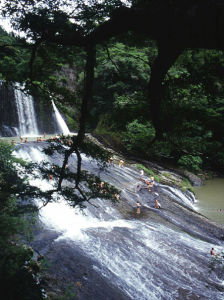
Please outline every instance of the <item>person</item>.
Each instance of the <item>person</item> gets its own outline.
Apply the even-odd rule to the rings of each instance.
[[[22,144],[23,140],[23,139],[20,135],[20,141]]]
[[[26,137],[24,142],[27,143],[28,143],[28,138]]]
[[[123,159],[122,161],[121,159],[119,162],[119,167],[123,167],[124,163]]]
[[[213,247],[210,251],[210,254],[214,256],[218,256],[217,255],[214,250],[214,249]]]
[[[43,141],[42,140],[41,136],[40,138],[39,136],[39,142]]]
[[[45,131],[43,135],[44,139],[46,139],[46,135]]]
[[[110,163],[114,162],[113,161],[113,157],[110,157],[108,161]]]
[[[147,187],[146,187],[150,193],[151,189],[152,185],[151,186],[151,181],[145,180],[143,181],[146,183]]]
[[[37,137],[36,142],[39,142],[39,137]]]
[[[152,177],[151,175],[150,179],[150,183],[152,187],[154,186],[155,182],[153,175]]]
[[[37,262],[39,262],[44,258],[43,255],[39,254],[38,253]]]
[[[15,144],[15,140],[13,138],[11,141],[12,146],[13,145]]]
[[[155,199],[155,207],[156,209],[160,209],[161,207],[161,206],[157,199]]]
[[[139,192],[141,188],[141,185],[139,184],[137,184],[136,188],[136,192]]]
[[[51,174],[49,174],[49,180],[52,180],[53,179],[53,175]]]
[[[101,182],[100,184],[100,188],[103,189],[104,187],[104,182]]]
[[[136,213],[139,214],[140,214],[141,210],[139,209],[141,209],[141,205],[139,201],[140,200],[137,200],[136,205],[137,209]]]
[[[115,192],[114,196],[117,201],[121,200],[120,199],[120,195],[116,193]]]
[[[144,171],[142,170],[140,170],[140,177],[141,179],[144,175]]]

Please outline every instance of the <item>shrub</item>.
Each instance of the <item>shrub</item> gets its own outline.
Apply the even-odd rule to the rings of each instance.
[[[122,138],[124,143],[125,143],[128,150],[140,151],[143,152],[147,150],[148,144],[154,137],[155,133],[155,131],[150,122],[146,122],[145,124],[141,123],[136,119],[135,120],[127,124],[125,133],[124,131],[123,133],[123,137]]]
[[[202,164],[202,160],[199,156],[187,155],[182,155],[178,161],[178,164],[182,167],[194,172],[195,172],[199,171]]]

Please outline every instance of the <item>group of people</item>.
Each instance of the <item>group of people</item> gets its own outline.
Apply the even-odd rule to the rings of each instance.
[[[155,192],[153,188],[155,183],[155,180],[153,176],[150,177],[149,180],[144,179],[144,171],[142,170],[140,170],[140,181],[141,181],[146,184],[146,187],[149,192],[152,192],[155,197],[155,207],[156,209],[160,209],[161,208],[161,204],[159,203],[157,197],[158,199],[159,194]],[[141,204],[139,200],[136,203],[136,213],[139,214],[141,213]],[[119,160],[118,166],[121,167],[125,166],[124,165],[124,161],[123,160]],[[141,187],[141,184],[138,184],[136,188],[136,192],[140,191]],[[108,161],[109,163],[113,163],[114,159],[113,157],[110,157]],[[120,198],[118,194],[115,194],[114,196],[118,201]]]
[[[159,203],[157,197],[158,199],[159,194],[154,191],[153,189],[155,182],[154,178],[152,175],[149,180],[147,180],[143,178],[144,174],[144,172],[142,169],[140,172],[140,180],[147,185],[146,186],[146,187],[149,192],[152,192],[155,197],[155,207],[156,209],[160,209],[161,208],[161,204]],[[138,214],[140,214],[141,210],[141,205],[139,199],[136,204],[137,211],[135,212]],[[136,190],[136,191],[140,191],[142,185],[138,184]]]
[[[99,185],[100,191],[100,193],[104,193],[105,194],[107,192],[105,188],[105,184],[102,180]],[[118,202],[120,199],[120,195],[117,193],[116,194],[115,192],[114,197]],[[93,184],[96,185],[96,183]]]
[[[38,137],[36,138],[36,142],[40,142],[44,140],[46,140],[46,132],[45,134],[44,132],[43,137]],[[28,143],[28,137],[24,137],[20,136],[19,139],[20,139],[20,143]],[[12,139],[11,141],[11,145],[15,145],[15,139]]]
[[[124,161],[123,160],[119,160],[118,166],[121,167],[125,166],[124,165]],[[114,158],[112,157],[110,157],[108,161],[109,163],[113,163],[114,162]]]

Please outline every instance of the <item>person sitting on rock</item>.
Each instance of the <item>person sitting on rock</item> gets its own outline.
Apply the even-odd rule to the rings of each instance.
[[[137,207],[136,213],[139,214],[141,213],[141,205],[138,199],[136,203],[136,209]]]
[[[142,170],[140,170],[140,179],[142,179],[144,175],[144,171]]]
[[[20,135],[20,141],[22,144],[23,140],[23,139]]]
[[[155,199],[155,207],[156,209],[160,209],[161,207],[161,206],[157,199]]]
[[[214,256],[218,256],[217,255],[214,250],[214,249],[213,247],[210,251],[210,254]]]
[[[122,161],[121,159],[119,162],[119,167],[123,167],[124,163],[123,159]]]
[[[116,193],[115,192],[114,196],[117,201],[121,200],[120,199],[120,195]]]
[[[108,161],[109,163],[113,163],[113,157],[110,157]]]
[[[137,184],[136,189],[135,193],[136,192],[139,192],[141,189],[141,184]]]

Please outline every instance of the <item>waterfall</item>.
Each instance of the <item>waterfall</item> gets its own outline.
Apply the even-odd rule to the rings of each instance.
[[[76,207],[75,209],[69,207],[63,199],[54,203],[50,203],[40,211],[41,222],[45,230],[49,230],[49,234],[44,239],[42,230],[37,238],[35,245],[40,245],[39,251],[47,256],[49,251],[55,262],[54,271],[59,277],[61,273],[75,282],[74,270],[80,269],[80,278],[90,286],[91,295],[84,295],[81,299],[88,300],[92,299],[153,300],[193,299],[218,300],[224,298],[224,282],[218,278],[214,272],[210,272],[209,266],[210,260],[209,250],[213,247],[218,251],[222,250],[223,242],[216,239],[215,232],[219,229],[208,223],[192,211],[193,204],[183,193],[164,185],[156,184],[162,209],[158,210],[154,208],[154,200],[151,194],[143,187],[137,194],[134,190],[140,174],[132,166],[120,168],[115,164],[111,164],[106,171],[102,170],[100,174],[102,180],[109,182],[122,190],[120,202],[116,205],[102,199],[93,199],[92,205],[87,205],[85,212]],[[48,161],[61,166],[63,157],[56,153],[54,157],[48,157],[41,152],[41,145],[35,146],[30,144],[21,146],[17,149],[16,156],[34,162]],[[98,175],[99,169],[96,161],[82,155],[83,161],[82,168]],[[36,180],[33,184],[45,190],[49,189],[52,183],[47,180]],[[139,197],[143,207],[141,216],[136,217],[135,206]],[[92,270],[101,276],[95,281],[89,281],[88,273],[92,274]],[[69,160],[69,168],[74,171],[76,160],[74,155]],[[83,277],[83,270],[88,265],[87,275]],[[52,230],[58,231],[56,236],[52,236]],[[74,263],[78,252],[78,264]],[[109,295],[109,287],[114,289]],[[104,298],[99,296],[100,290],[104,296]],[[121,293],[115,298],[113,293]],[[92,290],[92,284],[98,287]],[[187,204],[191,209],[186,208]]]
[[[19,123],[19,134],[22,135],[38,135],[38,130],[35,112],[34,109],[33,98],[31,95],[27,95],[20,90],[21,87],[18,83],[14,86],[16,87],[14,92]]]
[[[67,125],[62,117],[53,100],[52,99],[52,104],[55,114],[57,122],[61,132],[62,133],[65,135],[69,135],[70,133],[69,129]]]

